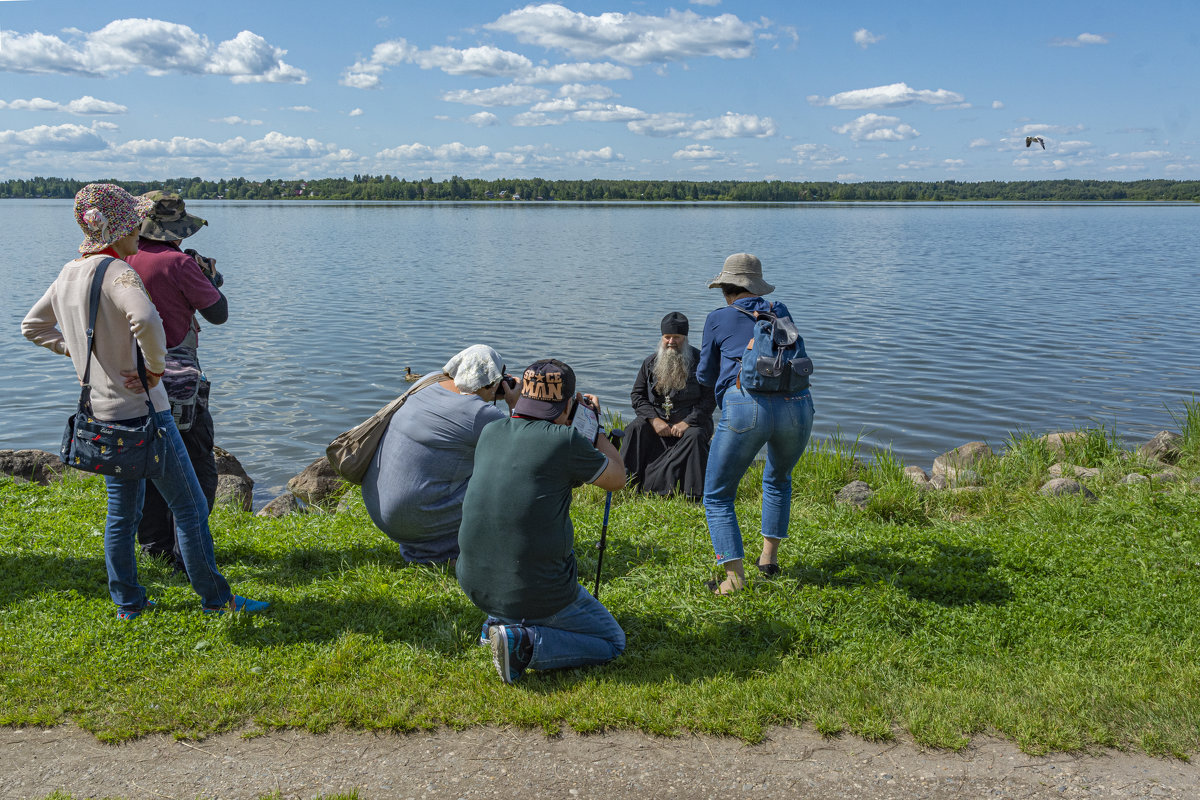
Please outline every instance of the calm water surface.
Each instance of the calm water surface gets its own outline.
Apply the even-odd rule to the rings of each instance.
[[[697,347],[705,314],[722,303],[719,292],[704,288],[730,252],[753,251],[792,312],[814,361],[815,436],[861,435],[866,450],[888,446],[907,462],[928,466],[934,456],[969,439],[1002,446],[1011,431],[1043,432],[1104,423],[1131,443],[1176,426],[1171,417],[1200,386],[1198,369],[1200,205],[758,205],[388,204],[194,202],[188,207],[211,223],[188,244],[218,260],[232,308],[229,324],[202,328],[201,358],[212,381],[218,443],[236,454],[257,482],[256,500],[264,503],[343,431],[404,390],[404,367],[426,373],[470,343],[491,343],[514,372],[538,357],[558,356],[574,366],[582,388],[629,416],[628,392],[642,358],[656,345],[661,315],[677,309],[690,317]],[[18,324],[82,239],[67,201],[0,201],[0,276],[5,287],[0,328],[0,448],[54,449],[79,392],[69,362],[23,340]]]

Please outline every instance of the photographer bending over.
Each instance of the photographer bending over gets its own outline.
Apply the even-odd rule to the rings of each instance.
[[[391,419],[363,480],[362,495],[371,520],[398,545],[405,560],[418,563],[453,563],[459,552],[458,536],[463,500],[472,471],[476,446],[486,425],[507,418],[507,413],[494,405],[502,397],[511,410],[520,390],[518,382],[504,374],[504,366],[498,353],[487,345],[473,345],[455,355],[443,366],[441,380],[417,388]]]
[[[570,508],[572,488],[589,482],[609,491],[625,487],[625,470],[616,448],[601,434],[593,444],[571,426],[572,413],[581,401],[598,410],[596,397],[576,395],[574,371],[559,360],[541,360],[526,369],[513,417],[488,426],[480,436],[475,455],[475,471],[467,488],[459,537],[461,553],[457,566],[457,579],[469,599],[489,616],[484,626],[501,679],[512,684],[527,669],[557,669],[604,663],[623,653],[626,635],[609,611],[578,583]]]

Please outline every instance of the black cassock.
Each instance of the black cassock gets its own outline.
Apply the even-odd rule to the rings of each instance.
[[[690,499],[698,500],[702,498],[706,464],[714,426],[713,415],[716,405],[713,388],[699,385],[695,373],[700,351],[689,345],[693,363],[685,387],[665,397],[655,389],[653,374],[655,354],[646,358],[640,368],[631,393],[631,402],[637,418],[627,427],[621,452],[626,470],[633,476],[633,486],[644,491],[665,495],[678,491]],[[655,418],[663,419],[670,425],[684,420],[689,427],[681,438],[659,436],[649,422]]]

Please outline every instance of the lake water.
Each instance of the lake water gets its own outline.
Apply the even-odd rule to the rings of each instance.
[[[219,261],[231,307],[230,322],[201,332],[201,357],[211,381],[218,443],[237,455],[257,483],[256,502],[265,503],[337,436],[405,389],[404,367],[430,372],[467,344],[496,346],[512,372],[540,357],[559,357],[574,366],[581,387],[630,417],[628,394],[640,362],[656,346],[661,315],[674,309],[689,315],[697,347],[706,313],[722,304],[720,292],[704,288],[730,252],[753,251],[792,312],[814,362],[815,436],[861,435],[864,451],[889,446],[906,462],[928,467],[935,455],[971,439],[1002,446],[1011,431],[1042,432],[1103,424],[1134,444],[1175,425],[1171,417],[1198,387],[1200,205],[940,204],[410,204],[195,202],[188,207],[211,224],[187,243]],[[82,240],[67,201],[0,201],[0,274],[4,288],[0,329],[0,448],[53,450],[79,393],[69,362],[23,340],[18,323]]]

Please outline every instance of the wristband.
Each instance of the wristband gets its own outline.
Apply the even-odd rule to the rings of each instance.
[[[165,371],[156,373],[147,369],[146,374],[155,378],[161,379]]]

